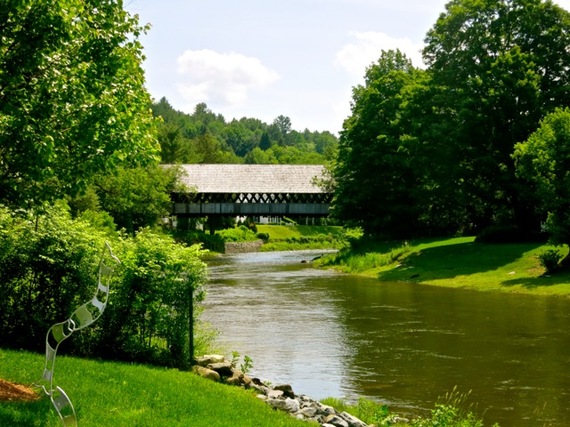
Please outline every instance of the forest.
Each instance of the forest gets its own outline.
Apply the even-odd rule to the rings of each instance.
[[[272,164],[323,164],[333,159],[336,154],[338,143],[337,137],[329,132],[313,132],[306,129],[301,133],[293,129],[290,118],[280,114],[270,125],[257,119],[244,117],[238,120],[234,119],[227,123],[222,115],[213,113],[204,103],[197,104],[193,113],[188,114],[175,110],[164,97],[152,105],[154,115],[161,118],[158,127],[158,138],[161,148],[161,162],[167,164],[223,163]]]
[[[379,59],[366,69],[364,84],[354,87],[351,116],[345,121],[339,140],[339,154],[331,166],[335,186],[334,215],[346,224],[361,226],[368,235],[378,238],[410,238],[422,236],[475,235],[502,241],[539,238],[547,232],[552,241],[561,244],[570,243],[570,109],[570,13],[549,1],[533,0],[451,0],[426,36],[423,57],[426,68],[416,68],[399,50],[382,52]]]

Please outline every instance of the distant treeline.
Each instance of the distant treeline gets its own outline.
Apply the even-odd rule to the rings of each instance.
[[[280,114],[270,125],[258,119],[245,117],[238,120],[234,119],[228,122],[221,114],[216,114],[209,109],[205,103],[197,104],[192,115],[175,110],[164,97],[152,105],[154,115],[163,119],[159,124],[158,137],[161,148],[161,162],[189,164],[206,163],[286,164],[323,164],[336,156],[338,142],[337,137],[330,132],[319,132],[306,129],[302,132],[293,130],[290,118]]]

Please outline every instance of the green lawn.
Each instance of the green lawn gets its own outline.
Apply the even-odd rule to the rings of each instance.
[[[346,232],[342,227],[332,226],[288,225],[259,225],[258,223],[257,228],[258,233],[267,233],[270,237],[268,243],[264,244],[260,250],[264,251],[294,250],[339,248],[346,245]]]
[[[540,264],[536,255],[552,247],[538,243],[498,244],[475,243],[473,237],[459,237],[461,238],[422,240],[404,245],[400,242],[379,244],[360,253],[343,254],[338,267],[345,271],[374,277],[387,281],[409,281],[440,286],[470,288],[485,291],[497,291],[566,296],[570,295],[570,272],[564,272],[549,276],[544,276],[544,269]]]
[[[137,365],[95,361],[68,357],[58,357],[55,372],[56,383],[64,389],[75,406],[80,426],[145,427],[183,426],[202,427],[247,427],[258,426],[307,427],[307,423],[296,419],[284,413],[275,411],[252,394],[239,388],[215,383],[187,372]],[[48,399],[30,403],[0,402],[0,426],[41,427],[60,427],[60,422]],[[10,351],[0,349],[0,378],[17,383],[28,385],[39,379],[43,369],[44,356],[25,352]]]

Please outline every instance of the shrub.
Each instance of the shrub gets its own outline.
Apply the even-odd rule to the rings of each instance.
[[[554,249],[549,249],[539,254],[538,257],[541,265],[546,269],[546,273],[552,273],[557,270],[559,266],[559,262],[563,256],[558,250]]]
[[[65,320],[77,307],[91,298],[95,284],[94,280],[97,261],[104,244],[104,235],[94,230],[84,221],[73,222],[63,208],[59,207],[40,217],[28,215],[18,216],[4,208],[0,209],[0,283],[2,283],[2,297],[0,301],[0,341],[4,346],[40,351],[44,349],[46,332],[53,323]]]
[[[257,238],[258,238],[262,240],[266,243],[269,241],[270,237],[269,233],[259,232],[261,233],[257,233]]]
[[[88,355],[187,368],[190,362],[189,351],[190,316],[195,303],[202,297],[200,286],[205,279],[205,266],[199,259],[200,249],[175,243],[171,237],[144,229],[134,236],[107,235],[82,220],[73,220],[65,209],[60,206],[48,210],[44,215],[36,217],[25,215],[18,216],[0,206],[0,280],[2,284],[2,297],[0,301],[0,340],[3,346],[38,351],[44,351],[46,331],[55,323],[65,320],[77,307],[90,299],[95,289],[97,266],[105,240],[109,240],[114,252],[122,262],[112,282],[109,304],[101,319],[66,342],[62,349],[77,355]]]
[[[220,236],[224,241],[229,242],[237,242],[257,240],[256,232],[249,228],[244,225],[235,228],[231,228],[217,231],[216,234]]]
[[[200,301],[203,295],[200,288],[205,279],[206,267],[199,258],[200,250],[197,246],[189,247],[175,243],[171,237],[143,228],[134,238],[121,241],[121,282],[111,296],[110,310],[101,332],[102,341],[98,347],[101,356],[133,361],[141,361],[180,368],[189,368],[191,363],[189,351],[189,324],[195,300]]]

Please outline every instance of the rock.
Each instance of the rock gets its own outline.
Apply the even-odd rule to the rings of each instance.
[[[325,421],[325,424],[330,424],[337,427],[349,427],[349,426],[348,422],[343,419],[339,416],[335,414],[331,414],[326,417],[324,421]]]
[[[200,366],[197,365],[193,367],[193,372],[202,377],[205,378],[218,382],[221,380],[220,376],[216,371]]]
[[[252,383],[259,386],[265,386],[262,381],[258,378],[251,378]]]
[[[245,375],[244,375],[242,380],[243,384],[246,388],[248,388],[250,387],[252,383],[252,379],[249,376]]]
[[[297,400],[287,397],[285,400],[286,410],[291,413],[297,413],[300,409],[300,404]]]
[[[215,371],[223,377],[229,377],[233,376],[233,368],[231,363],[229,362],[220,362],[218,363],[212,363],[207,365],[207,368]]]
[[[219,363],[221,363],[225,361],[225,357],[221,355],[217,355],[213,354],[214,355],[205,355],[200,357],[196,359],[196,363],[200,366],[206,367],[210,364]]]
[[[277,398],[273,398],[269,397],[267,401],[274,409],[278,409],[283,411],[287,411],[287,406],[285,400]]]
[[[352,427],[365,427],[368,425],[356,417],[348,413],[343,411],[340,415],[341,418],[348,422],[349,426]]]
[[[308,407],[305,407],[300,410],[301,414],[307,418],[314,418],[317,414],[317,410],[316,408],[311,406],[306,406]]]
[[[225,382],[230,385],[239,385],[243,384],[244,376],[244,375],[241,371],[237,370],[234,370],[232,376],[226,379]]]
[[[330,406],[322,404],[323,403],[317,403],[317,409],[319,414],[327,416],[335,413],[336,412],[334,408]]]
[[[284,392],[280,390],[270,389],[267,394],[269,398],[276,399],[281,398],[284,394]]]
[[[284,384],[282,385],[278,385],[274,387],[273,386],[274,390],[279,390],[283,391],[283,395],[286,397],[293,398],[295,398],[295,395],[292,388],[289,384]]]

